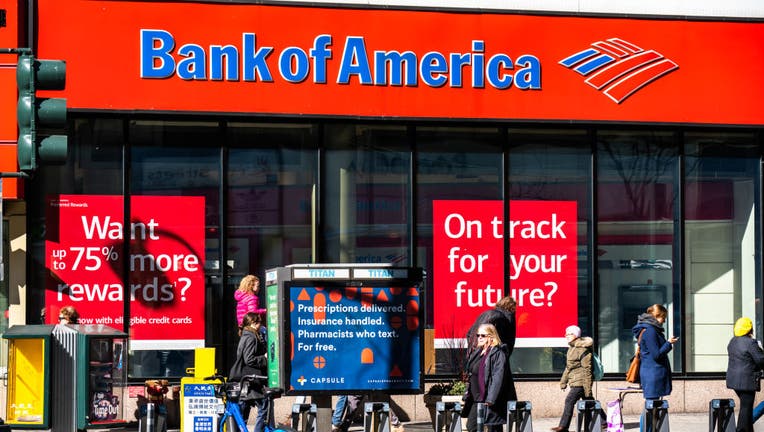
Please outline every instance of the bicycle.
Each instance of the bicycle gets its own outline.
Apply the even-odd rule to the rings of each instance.
[[[267,382],[267,377],[260,375],[245,375],[238,381],[228,381],[225,377],[218,375],[214,375],[205,379],[209,380],[218,379],[222,381],[216,391],[216,395],[223,400],[223,405],[219,411],[219,432],[250,432],[242,415],[239,403],[242,391],[248,384],[256,381]],[[263,387],[263,393],[265,397],[270,403],[265,415],[265,423],[264,432],[298,432],[288,426],[280,426],[276,427],[272,417],[273,405],[274,400],[280,397],[283,393],[283,389],[277,388]]]

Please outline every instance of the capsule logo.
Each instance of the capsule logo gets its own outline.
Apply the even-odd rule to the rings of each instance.
[[[574,54],[560,61],[561,65],[578,73],[586,78],[585,82],[607,96],[616,103],[620,104],[629,97],[652,82],[679,68],[676,63],[654,50],[646,50],[634,44],[619,38],[612,38],[592,43],[590,47]]]

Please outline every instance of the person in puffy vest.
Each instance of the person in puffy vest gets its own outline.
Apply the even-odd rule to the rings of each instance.
[[[568,345],[566,360],[566,367],[559,382],[562,390],[570,387],[565,403],[563,413],[558,426],[550,428],[553,432],[567,432],[571,422],[575,405],[579,399],[592,399],[592,385],[593,381],[592,360],[593,339],[589,337],[582,337],[580,328],[574,324],[566,328],[565,335]]]
[[[727,346],[728,356],[728,363],[726,379],[726,387],[734,390],[740,401],[736,431],[741,432],[753,432],[753,406],[756,392],[760,390],[760,372],[764,366],[764,352],[759,344],[753,336],[753,325],[751,320],[745,316],[737,320],[734,326],[734,335]]]

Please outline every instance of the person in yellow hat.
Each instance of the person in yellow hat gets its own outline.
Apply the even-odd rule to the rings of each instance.
[[[728,356],[728,365],[726,379],[726,387],[734,390],[740,401],[737,428],[737,432],[753,432],[753,405],[756,392],[760,390],[760,372],[764,367],[764,352],[759,344],[753,336],[753,323],[748,317],[740,317],[734,325],[734,335],[727,346]]]

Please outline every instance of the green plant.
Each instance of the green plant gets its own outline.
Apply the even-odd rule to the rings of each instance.
[[[454,381],[450,390],[447,394],[454,395],[462,395],[465,393],[466,389],[466,384],[464,381],[458,380],[459,381]]]
[[[466,389],[466,383],[460,380],[455,379],[451,381],[445,381],[436,383],[431,386],[427,394],[434,395],[463,395]]]

